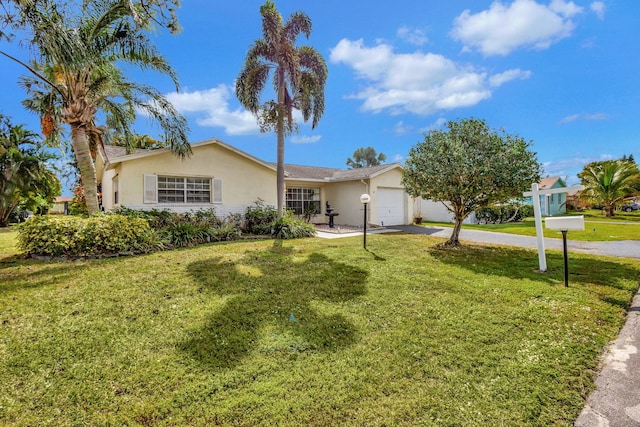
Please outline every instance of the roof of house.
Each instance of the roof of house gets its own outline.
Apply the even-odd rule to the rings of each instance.
[[[73,200],[73,197],[64,196],[60,196],[55,198],[55,203],[59,203],[70,202]]]
[[[332,168],[286,164],[285,167],[285,178],[291,180],[320,181],[325,182],[358,180],[371,178],[395,168],[401,167],[400,163],[390,163],[381,165],[347,170],[336,168]],[[152,150],[136,149],[131,153],[128,154],[125,147],[105,145],[101,151],[105,158],[105,162],[109,168],[118,163],[135,159],[166,153],[170,151],[169,149],[156,149]],[[264,166],[274,170],[276,169],[276,163],[272,162],[265,162],[260,159],[234,147],[214,138],[191,144],[193,149],[202,146],[212,144],[217,144],[225,148]]]
[[[400,167],[400,163],[393,163],[375,166],[345,170],[341,169],[299,165],[285,164],[285,174],[287,179],[292,180],[327,181],[331,182],[342,181],[358,180],[371,178],[394,168]],[[275,167],[277,163],[269,163]]]
[[[115,164],[140,158],[154,156],[171,152],[170,148],[164,148],[148,150],[140,149],[135,149],[133,153],[127,154],[125,147],[114,146],[105,144],[100,152],[104,155],[108,170]],[[270,169],[274,169],[270,164],[252,155],[214,138],[190,144],[192,149],[207,145],[216,144],[224,148]]]
[[[546,189],[553,188],[556,183],[560,183],[560,187],[566,187],[566,185],[564,181],[558,176],[554,176],[556,177],[548,177],[542,178],[540,182],[539,183],[539,189]]]

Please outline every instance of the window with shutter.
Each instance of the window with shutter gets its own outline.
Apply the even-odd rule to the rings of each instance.
[[[213,179],[213,203],[222,203],[222,179]]]
[[[158,203],[157,192],[157,175],[148,175],[144,174],[144,190],[143,203]]]

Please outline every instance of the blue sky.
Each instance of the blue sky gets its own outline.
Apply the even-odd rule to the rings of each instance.
[[[570,184],[577,182],[576,174],[587,162],[632,154],[640,160],[640,87],[638,83],[640,35],[636,21],[640,15],[640,2],[621,0],[581,1],[502,0],[400,1],[393,3],[378,0],[309,2],[278,0],[276,6],[286,20],[293,11],[304,11],[314,23],[310,39],[299,37],[299,44],[311,44],[325,57],[329,71],[325,95],[325,114],[316,129],[302,124],[299,133],[286,139],[286,163],[345,168],[345,161],[359,147],[371,146],[387,155],[388,161],[402,162],[429,129],[440,128],[445,121],[474,116],[486,120],[490,126],[530,139],[547,175],[567,177]],[[263,1],[215,2],[208,0],[186,0],[178,13],[184,30],[178,35],[158,34],[155,38],[158,47],[178,72],[182,91],[176,94],[168,77],[138,73],[135,77],[164,91],[189,121],[191,142],[216,137],[265,160],[276,161],[275,135],[259,133],[254,117],[241,107],[234,94],[234,81],[240,70],[249,45],[262,34],[259,8]],[[38,120],[23,109],[20,103],[25,95],[16,83],[23,69],[1,57],[0,76],[3,83],[0,111],[37,130]],[[0,46],[27,60],[27,53],[2,41]],[[143,118],[137,132],[158,135]]]

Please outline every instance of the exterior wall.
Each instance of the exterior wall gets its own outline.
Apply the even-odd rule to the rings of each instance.
[[[370,179],[327,183],[322,191],[323,215],[324,215],[325,204],[327,200],[339,215],[334,218],[334,224],[339,225],[351,225],[362,226],[364,218],[364,207],[360,200],[361,195],[367,193],[372,197],[367,209],[367,219],[369,224],[379,224],[377,212],[378,208],[377,197],[379,188],[405,189],[401,184],[401,171],[398,167],[387,172]],[[404,197],[404,224],[411,224],[413,212],[409,197],[405,192]],[[328,222],[327,216],[317,222]]]
[[[556,194],[547,195],[548,205],[548,215],[552,216],[566,213],[566,193],[558,193]],[[551,188],[561,188],[563,185],[555,185]]]
[[[381,224],[377,215],[378,211],[378,189],[381,188],[405,189],[401,183],[402,173],[400,168],[396,168],[377,176],[371,179],[369,192],[371,199],[369,209],[371,213],[368,221],[373,224]],[[403,200],[404,216],[404,224],[411,224],[413,215],[412,206],[410,202],[410,198],[405,191]]]
[[[414,212],[421,212],[423,221],[436,222],[455,223],[455,217],[446,207],[442,202],[436,202],[432,200],[427,200],[420,198],[415,198],[414,203]],[[475,213],[471,213],[462,223],[470,224],[477,223],[475,217]]]
[[[325,198],[326,191],[324,182],[308,181],[290,181],[285,179],[285,195],[286,193],[286,189],[295,187],[306,188],[320,188],[320,214],[314,215],[311,217],[310,222],[313,224],[319,224],[328,222],[328,218],[324,215],[326,211],[325,209],[326,197]],[[274,206],[278,203],[274,202],[273,204]]]
[[[340,225],[362,226],[364,218],[363,205],[360,201],[360,196],[367,192],[367,187],[361,181],[346,181],[342,182],[336,182],[327,184],[325,188],[325,196],[323,200],[323,217],[326,201],[328,200],[331,206],[338,215],[334,219],[334,223]],[[368,212],[369,222],[371,222],[371,214],[372,210],[369,205]],[[328,222],[326,215],[323,222]]]
[[[121,162],[117,168],[104,172],[102,181],[103,185],[103,203],[106,210],[121,206],[136,209],[167,209],[177,212],[186,212],[194,210],[215,208],[217,213],[222,216],[232,213],[244,213],[247,208],[260,198],[267,204],[276,205],[276,176],[275,171],[216,144],[209,144],[194,148],[192,156],[182,160],[169,152],[148,156]],[[173,204],[163,203],[144,203],[144,174],[153,174],[165,176],[177,176],[204,177],[222,179],[222,203],[208,203],[204,204],[186,203]],[[119,189],[119,204],[113,204],[112,178],[117,174]]]

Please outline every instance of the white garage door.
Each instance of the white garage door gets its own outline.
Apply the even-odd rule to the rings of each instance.
[[[399,225],[405,225],[405,212],[404,189],[378,188],[377,193],[377,214],[378,224],[386,226]]]

